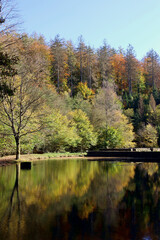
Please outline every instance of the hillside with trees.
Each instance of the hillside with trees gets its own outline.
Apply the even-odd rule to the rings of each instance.
[[[136,147],[158,147],[160,144],[160,59],[158,54],[152,48],[145,56],[140,62],[137,58],[133,46],[129,45],[127,49],[114,49],[105,41],[98,49],[94,49],[85,43],[81,35],[78,39],[78,44],[74,45],[71,41],[67,41],[58,35],[49,42],[51,43],[46,43],[45,38],[36,34],[31,36],[14,31],[14,24],[1,22],[0,27],[0,59],[0,155],[16,154],[17,160],[21,153],[65,152],[66,151],[72,152],[85,151],[89,149],[121,148]]]

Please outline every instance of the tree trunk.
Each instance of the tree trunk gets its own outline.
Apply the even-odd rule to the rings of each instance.
[[[60,75],[59,70],[59,64],[58,64],[57,77],[57,82],[58,94],[60,91],[59,86],[60,88],[59,84],[60,86],[59,79],[59,73]]]
[[[132,95],[132,80],[130,76],[128,80],[129,88],[129,94]]]
[[[16,137],[16,160],[19,160],[20,158],[20,141],[19,137],[20,136]]]
[[[83,72],[82,74],[83,69],[82,62],[82,49],[80,47],[80,80],[82,84],[83,80]]]
[[[71,93],[70,95],[72,98],[73,94],[73,81],[72,70],[71,73]]]

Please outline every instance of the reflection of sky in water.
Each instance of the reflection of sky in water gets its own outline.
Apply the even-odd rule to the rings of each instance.
[[[153,239],[149,236],[145,236],[144,238],[143,236],[143,240],[151,240]]]

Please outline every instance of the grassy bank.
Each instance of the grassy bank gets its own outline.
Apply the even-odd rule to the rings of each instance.
[[[65,158],[81,157],[83,157],[87,154],[85,153],[72,153],[67,152],[63,153],[52,153],[36,154],[31,154],[21,155],[20,160],[24,161],[25,160],[45,160],[50,159]]]
[[[85,153],[72,153],[66,152],[64,153],[52,153],[36,154],[28,154],[22,155],[20,156],[20,160],[18,161],[29,161],[44,160],[53,159],[70,158],[76,158],[83,157],[87,154]],[[8,156],[0,157],[0,166],[8,165],[9,164],[14,163],[16,162],[15,155],[12,155]]]

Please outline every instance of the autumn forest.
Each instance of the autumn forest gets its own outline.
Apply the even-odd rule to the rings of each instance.
[[[133,47],[129,44],[127,49],[114,49],[105,41],[98,49],[94,49],[86,45],[82,36],[79,37],[77,47],[70,41],[66,41],[58,35],[47,44],[43,36],[22,34],[15,34],[1,36],[0,65],[1,78],[0,93],[0,151],[1,155],[12,154],[16,151],[24,153],[41,152],[85,151],[89,149],[121,148],[136,147],[158,147],[160,140],[160,65],[159,55],[153,49],[146,53],[146,56],[140,61],[136,58],[136,54]]]

